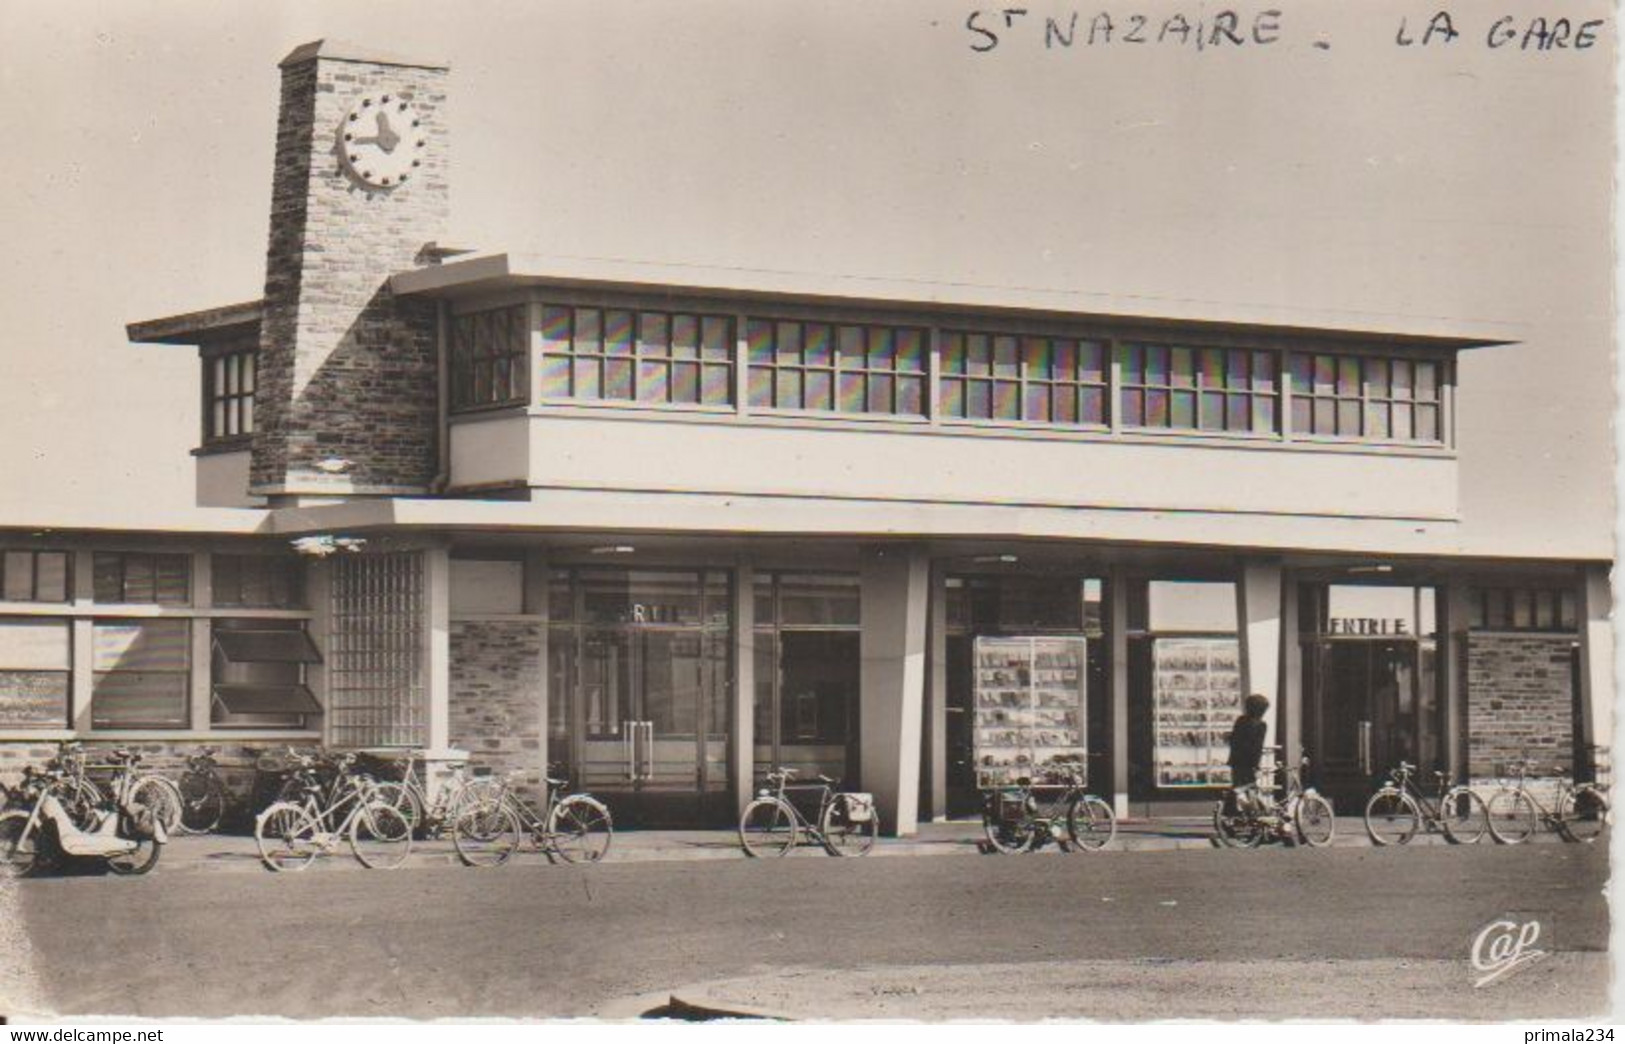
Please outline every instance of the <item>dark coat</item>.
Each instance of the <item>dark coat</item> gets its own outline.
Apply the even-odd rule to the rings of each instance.
[[[1228,763],[1231,770],[1233,786],[1241,786],[1252,783],[1256,777],[1260,763],[1267,733],[1267,723],[1261,718],[1242,715],[1237,720],[1231,732]]]

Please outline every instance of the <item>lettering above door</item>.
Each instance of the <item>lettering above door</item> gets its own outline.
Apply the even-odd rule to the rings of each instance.
[[[1410,636],[1411,632],[1408,621],[1402,618],[1385,618],[1339,617],[1329,617],[1327,634],[1337,636]]]

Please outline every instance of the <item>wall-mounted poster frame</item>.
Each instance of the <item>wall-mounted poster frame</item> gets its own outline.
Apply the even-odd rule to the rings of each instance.
[[[1154,751],[1157,785],[1164,788],[1229,786],[1228,736],[1242,707],[1239,641],[1232,638],[1156,638],[1153,643],[1153,688],[1156,718]]]
[[[977,637],[974,649],[975,718],[972,738],[979,786],[990,787],[1010,784],[1023,777],[1039,778],[1045,768],[1066,765],[1087,769],[1087,646],[1084,637]]]

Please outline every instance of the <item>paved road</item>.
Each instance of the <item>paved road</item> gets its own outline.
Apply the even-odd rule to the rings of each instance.
[[[1506,910],[1543,912],[1551,923],[1545,940],[1564,953],[1543,975],[1571,985],[1605,967],[1607,852],[1601,848],[1545,845],[1520,847],[1103,853],[1099,856],[681,863],[292,875],[191,873],[135,879],[80,877],[21,882],[10,897],[32,948],[30,990],[53,1011],[216,1016],[239,1014],[402,1016],[630,1014],[645,996],[739,980],[780,983],[789,970],[827,987],[821,995],[759,987],[734,995],[778,998],[778,1006],[798,1013],[873,1014],[839,993],[871,980],[868,995],[892,998],[889,1014],[944,1012],[908,996],[954,979],[953,1002],[1012,1017],[1064,1014],[1135,1017],[1274,1009],[1238,990],[1252,968],[1314,967],[1328,988],[1357,999],[1368,992],[1347,979],[1356,970],[1418,984],[1390,994],[1388,1015],[1426,1016],[1436,996],[1469,994],[1464,956],[1475,929]],[[997,970],[1012,970],[1052,1006],[1010,1011]],[[1130,969],[1112,992],[1062,997],[1060,983],[1106,975]],[[1595,1007],[1600,987],[1587,980],[1580,1002]],[[1146,1012],[1147,990],[1168,996]]]

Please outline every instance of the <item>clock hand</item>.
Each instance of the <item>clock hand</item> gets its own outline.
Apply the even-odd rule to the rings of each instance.
[[[386,153],[391,153],[401,140],[401,136],[390,127],[388,114],[380,111],[377,116],[378,133],[370,137],[352,139],[352,144],[377,144]]]

